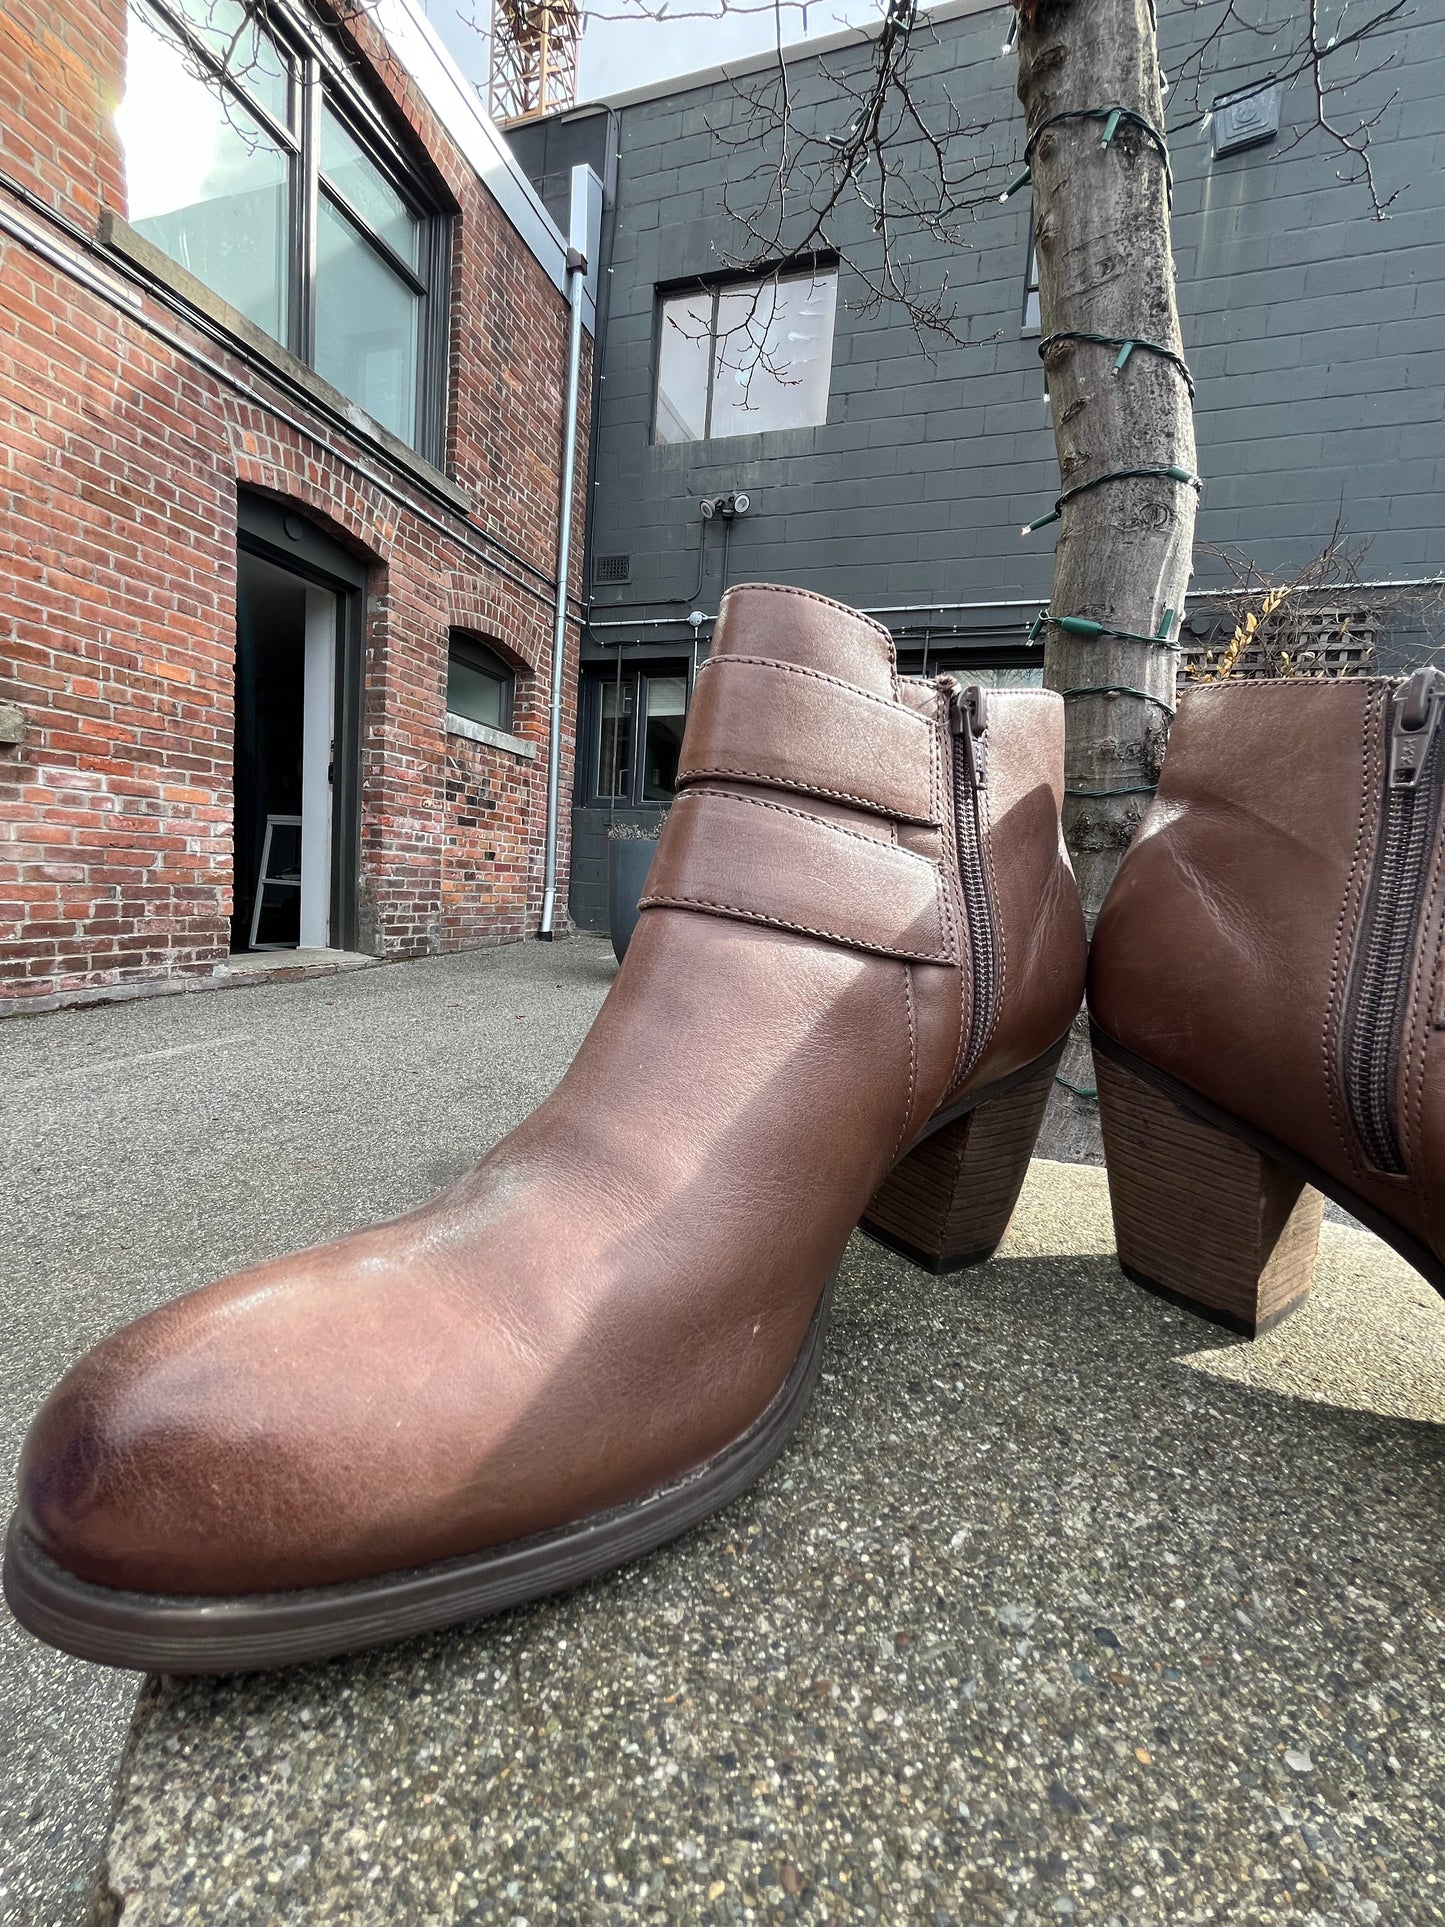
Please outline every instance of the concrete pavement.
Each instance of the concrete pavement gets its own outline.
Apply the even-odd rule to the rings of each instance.
[[[115,1325],[225,1271],[408,1208],[455,1175],[532,1108],[562,1074],[615,973],[609,945],[582,940],[554,946],[531,944],[260,987],[140,1001],[0,1022],[0,1461],[0,1502],[9,1516],[18,1446],[36,1404],[70,1362]],[[0,1921],[7,1927],[68,1927],[83,1917],[138,1679],[70,1661],[29,1640],[0,1612]]]
[[[1317,1293],[1301,1314],[1250,1347],[1128,1287],[1113,1262],[1102,1173],[1038,1163],[1003,1255],[980,1272],[935,1281],[859,1238],[849,1248],[819,1399],[794,1449],[757,1492],[712,1525],[620,1576],[495,1623],[280,1677],[150,1684],[137,1711],[97,1894],[100,1919],[152,1924],[715,1922],[1139,1923],[1445,1922],[1441,1544],[1445,1528],[1445,1306],[1363,1232],[1327,1225]],[[9,1297],[3,1404],[7,1469],[35,1397],[110,1324],[217,1272],[408,1206],[476,1156],[556,1081],[613,973],[603,944],[488,952],[307,982],[0,1025]],[[40,1927],[81,1920],[137,1682],[46,1654],[7,1623],[0,1638],[11,1774],[0,1790],[1,1920]]]

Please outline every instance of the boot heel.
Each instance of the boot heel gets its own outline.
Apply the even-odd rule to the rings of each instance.
[[[1001,1243],[1021,1190],[1052,1087],[1058,1058],[1058,1053],[961,1117],[928,1135],[894,1167],[868,1206],[859,1228],[934,1273],[950,1272],[987,1260]]]
[[[1119,1262],[1127,1277],[1251,1338],[1269,1329],[1303,1301],[1309,1292],[1324,1201],[1304,1180],[1247,1143],[1191,1113],[1133,1071],[1095,1049],[1096,1083]]]

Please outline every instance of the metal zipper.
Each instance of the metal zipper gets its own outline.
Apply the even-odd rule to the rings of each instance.
[[[989,893],[985,861],[981,793],[986,783],[987,702],[984,690],[975,684],[963,688],[951,679],[943,679],[948,692],[952,738],[956,844],[960,882],[965,905],[972,964],[973,1002],[969,1042],[961,1076],[971,1074],[992,1032],[997,1010],[999,982],[994,906]]]
[[[1412,965],[1428,883],[1442,792],[1441,722],[1445,704],[1445,673],[1425,668],[1412,674],[1394,693],[1388,706],[1386,732],[1386,789],[1380,831],[1355,961],[1344,1043],[1344,1086],[1352,1123],[1371,1168],[1388,1175],[1404,1174],[1396,1118],[1396,1092]]]

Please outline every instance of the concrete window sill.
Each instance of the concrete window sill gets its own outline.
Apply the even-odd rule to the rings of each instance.
[[[535,760],[537,755],[536,745],[527,740],[450,712],[446,714],[447,735],[461,737],[471,741],[504,751],[526,760]]]

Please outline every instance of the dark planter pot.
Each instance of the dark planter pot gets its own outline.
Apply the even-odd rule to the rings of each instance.
[[[638,905],[646,884],[647,875],[658,846],[658,837],[642,838],[612,838],[608,845],[608,883],[609,931],[617,962],[621,963],[638,921]]]

